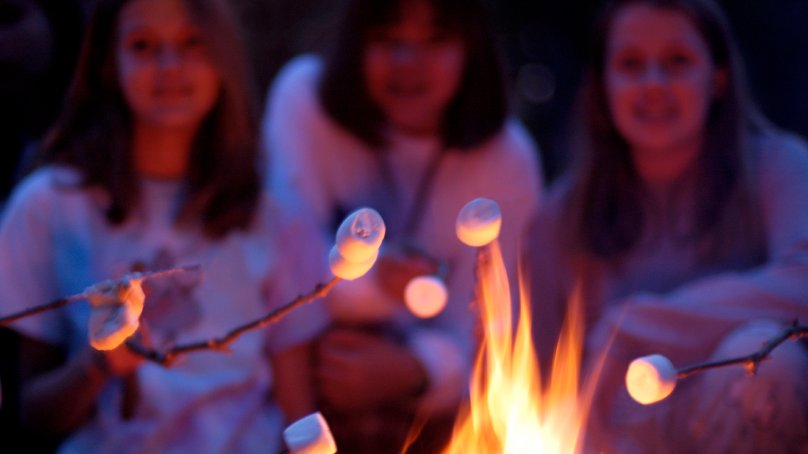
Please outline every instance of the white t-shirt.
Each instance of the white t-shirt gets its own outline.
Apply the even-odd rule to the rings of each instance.
[[[158,349],[223,336],[232,328],[263,316],[301,293],[306,293],[325,278],[325,248],[310,223],[296,217],[268,197],[262,197],[256,218],[249,230],[234,232],[215,242],[202,235],[199,226],[177,228],[171,224],[182,187],[178,181],[142,180],[142,206],[122,226],[112,226],[104,220],[104,197],[99,191],[69,186],[78,176],[68,168],[42,168],[21,183],[7,207],[0,234],[0,311],[11,313],[61,297],[77,294],[94,283],[123,276],[133,269],[152,271],[199,264],[201,274],[184,273],[145,281],[147,295],[142,319]],[[62,449],[67,452],[270,452],[279,447],[284,422],[277,406],[267,400],[273,381],[266,350],[279,351],[314,337],[327,323],[324,305],[314,303],[298,308],[276,324],[244,334],[231,345],[231,353],[208,351],[187,353],[169,368],[148,361],[136,371],[140,397],[131,420],[120,419],[121,383],[113,379],[102,393],[96,417],[67,440]],[[56,310],[20,320],[11,326],[28,336],[75,350],[87,344],[88,302],[80,301]]]
[[[602,394],[614,398],[596,408],[597,423],[632,429],[635,442],[660,447],[659,433],[673,434],[669,427],[656,427],[648,421],[665,426],[670,409],[684,410],[693,429],[713,407],[704,404],[721,400],[731,411],[721,415],[721,430],[702,432],[706,438],[754,437],[754,433],[732,434],[742,421],[751,425],[759,416],[738,406],[736,391],[727,389],[702,393],[724,376],[714,371],[676,385],[681,388],[659,405],[641,405],[630,398],[623,383],[629,361],[648,354],[663,354],[678,368],[708,361],[727,336],[755,321],[775,322],[784,326],[798,318],[803,325],[808,318],[808,151],[802,143],[786,136],[774,135],[760,139],[757,144],[753,190],[762,232],[744,237],[726,256],[704,260],[698,254],[699,243],[675,235],[678,221],[690,226],[691,218],[667,215],[676,222],[650,224],[656,228],[646,230],[635,246],[615,265],[577,254],[562,246],[566,226],[563,208],[570,191],[563,180],[552,189],[532,231],[532,288],[537,290],[533,305],[534,335],[545,360],[550,358],[570,296],[577,284],[582,284],[583,303],[587,310],[587,360],[597,371]],[[793,391],[792,409],[778,407],[778,399],[763,392],[746,401],[759,402],[749,408],[769,408],[764,413],[793,415],[791,428],[783,428],[781,442],[800,432],[804,438],[806,411],[804,391],[781,389],[776,393],[782,396]],[[688,452],[682,447],[692,442],[696,430],[671,437],[664,444],[670,452]],[[757,430],[766,431],[775,418],[761,418]],[[678,190],[693,191],[700,189],[691,185]],[[752,349],[731,357],[754,353]],[[783,446],[768,446],[776,452]],[[726,394],[713,399],[716,392]],[[723,355],[712,360],[731,358]]]

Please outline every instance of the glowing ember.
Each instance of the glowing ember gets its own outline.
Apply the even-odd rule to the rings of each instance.
[[[405,288],[405,302],[407,306],[413,314],[421,318],[429,318],[434,316],[441,312],[446,305],[448,298],[448,291],[445,285],[441,279],[435,276],[419,276],[412,279]]]
[[[483,328],[483,343],[472,375],[469,404],[459,415],[451,441],[444,454],[493,453],[576,453],[582,450],[582,433],[588,405],[579,398],[578,389],[583,329],[577,296],[571,301],[568,322],[559,340],[549,383],[543,387],[531,338],[530,319],[526,292],[523,288],[520,293],[520,318],[514,337],[512,327],[508,278],[497,240],[481,251],[478,263],[478,297]]]

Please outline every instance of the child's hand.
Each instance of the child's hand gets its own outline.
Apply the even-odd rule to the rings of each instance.
[[[405,347],[384,337],[350,329],[342,329],[329,332],[323,339],[317,351],[318,356],[316,378],[318,392],[328,406],[341,412],[366,411],[386,404],[397,403],[415,395],[415,391],[422,389],[427,379],[426,372],[411,352]]]

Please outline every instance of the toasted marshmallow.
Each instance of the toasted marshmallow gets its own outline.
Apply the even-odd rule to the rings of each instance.
[[[378,212],[370,208],[360,208],[346,217],[339,227],[336,234],[336,246],[340,254],[346,261],[357,263],[365,263],[377,254],[386,232],[384,221]]]
[[[448,298],[448,292],[446,286],[442,280],[435,276],[419,276],[414,278],[406,285],[404,293],[406,305],[413,314],[421,318],[429,318],[434,316],[441,312],[446,305]]]
[[[320,412],[316,412],[300,419],[287,427],[283,433],[284,440],[291,454],[333,454],[337,452],[336,443],[324,418]]]
[[[654,354],[635,359],[630,364],[627,370],[625,381],[629,393],[634,400],[644,405],[648,405],[663,400],[672,393],[676,385],[677,377],[677,372],[670,360],[660,354]]]
[[[138,272],[116,281],[107,280],[90,287],[84,291],[91,307],[89,322],[89,330],[90,344],[98,350],[111,350],[117,347],[137,331],[144,304],[145,296],[142,286],[143,279]]]
[[[476,198],[464,206],[460,211],[457,217],[456,224],[456,235],[464,244],[474,247],[479,247],[484,246],[495,240],[498,236],[500,231],[502,220],[501,212],[499,206],[495,201],[484,198]]]
[[[331,250],[329,254],[329,265],[332,272],[337,277],[350,281],[358,278],[366,274],[374,265],[379,253],[378,248],[374,252],[372,256],[363,262],[356,262],[350,261],[340,254],[338,247],[335,245]]]

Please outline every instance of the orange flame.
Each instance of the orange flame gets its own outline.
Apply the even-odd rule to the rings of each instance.
[[[543,388],[531,337],[531,322],[528,308],[529,300],[520,274],[520,316],[514,337],[513,330],[508,278],[498,243],[493,242],[478,254],[478,296],[482,327],[482,343],[470,383],[470,401],[458,416],[452,438],[444,454],[543,452],[541,453],[578,453],[582,450],[583,430],[587,406],[578,395],[583,325],[578,295],[572,298],[567,322],[558,342],[548,385]]]

